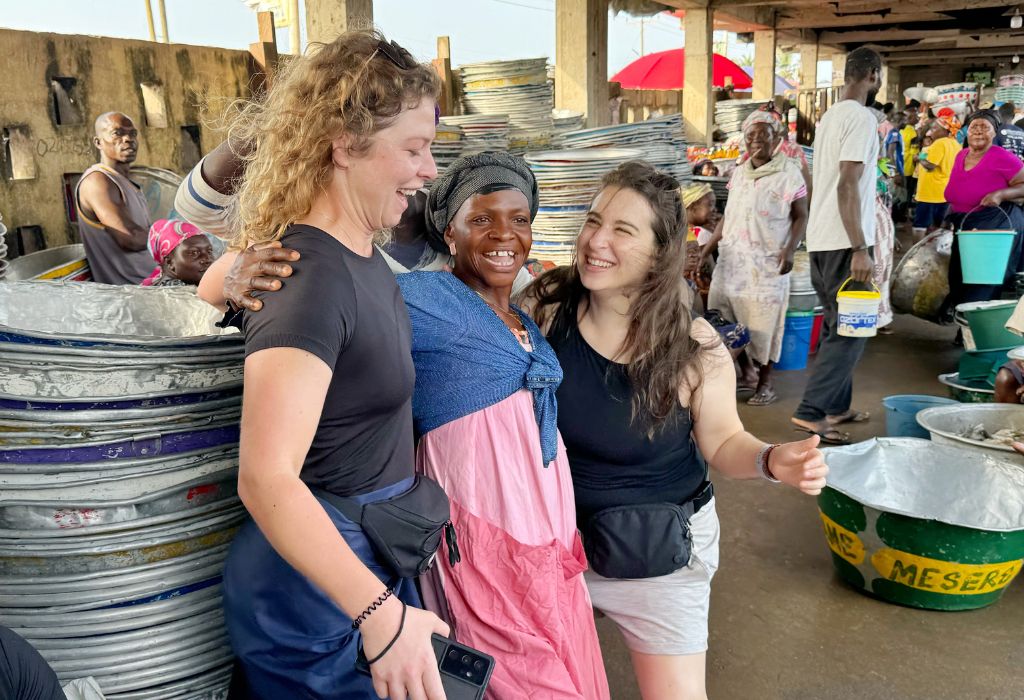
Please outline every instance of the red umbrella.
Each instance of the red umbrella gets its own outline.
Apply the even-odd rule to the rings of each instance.
[[[618,82],[626,89],[681,90],[683,86],[684,66],[684,50],[681,48],[644,55],[624,68],[611,78],[611,82]],[[752,81],[740,66],[724,56],[716,53],[713,57],[713,72],[712,83],[714,87],[725,87],[727,77],[731,77],[733,86],[737,89],[752,88]]]

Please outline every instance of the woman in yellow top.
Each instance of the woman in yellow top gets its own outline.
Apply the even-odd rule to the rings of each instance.
[[[932,139],[932,144],[919,155],[921,170],[917,190],[917,204],[913,222],[915,237],[922,232],[929,233],[940,225],[945,218],[948,208],[944,193],[950,177],[957,153],[962,149],[953,136],[962,126],[955,116],[943,116],[936,119],[927,133]]]

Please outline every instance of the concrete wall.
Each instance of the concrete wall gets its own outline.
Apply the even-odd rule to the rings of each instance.
[[[14,138],[0,153],[4,173],[0,180],[0,212],[8,229],[29,225],[41,225],[48,247],[77,241],[76,228],[68,222],[64,198],[64,174],[80,173],[98,159],[91,142],[95,117],[106,111],[121,111],[132,117],[141,132],[137,164],[169,169],[182,174],[197,156],[182,126],[198,128],[200,152],[207,153],[225,137],[215,123],[231,100],[250,95],[251,58],[248,52],[214,48],[84,36],[37,33],[0,29],[0,129],[11,135],[28,134],[26,144],[16,147]],[[81,116],[81,124],[57,125],[51,81],[57,76],[77,79],[70,97]],[[165,126],[147,125],[142,84],[154,84],[163,92],[166,109]],[[12,169],[23,175],[35,171],[32,179],[11,179]],[[15,146],[13,159],[4,157]]]

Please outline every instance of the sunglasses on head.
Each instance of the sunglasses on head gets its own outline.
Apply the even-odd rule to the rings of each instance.
[[[388,42],[382,39],[377,44],[375,55],[378,54],[382,55],[396,67],[401,70],[409,70],[413,68],[417,65],[415,60],[409,52],[394,41]],[[439,124],[440,110],[439,105],[435,105],[435,125]]]
[[[382,39],[377,44],[376,51],[385,57],[394,65],[401,70],[408,70],[416,66],[415,61],[409,52],[403,48],[394,41],[388,42]]]

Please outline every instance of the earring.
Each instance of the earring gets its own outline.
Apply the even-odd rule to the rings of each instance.
[[[449,246],[450,253],[452,257],[456,257],[456,247],[454,243],[451,243]]]

